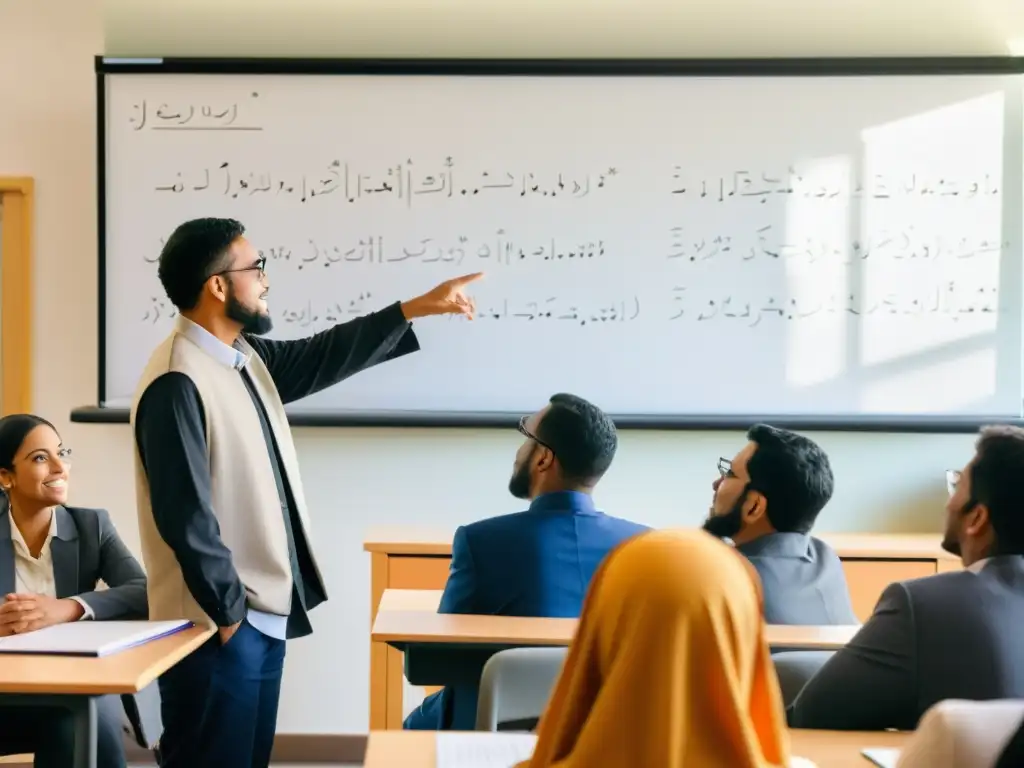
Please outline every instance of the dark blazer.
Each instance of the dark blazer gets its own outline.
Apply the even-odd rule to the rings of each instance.
[[[147,585],[145,573],[120,538],[106,510],[57,506],[54,513],[56,517],[56,533],[50,542],[57,598],[78,597],[91,608],[95,620],[146,620],[148,616]],[[136,740],[147,747],[159,734],[152,735],[153,726],[143,727],[159,709],[159,701],[153,698],[153,692],[148,689],[135,696],[125,695],[121,698]],[[16,591],[14,548],[11,536],[11,522],[6,499],[0,497],[0,595]],[[96,590],[100,580],[107,585],[108,589]]]
[[[534,500],[527,511],[486,519],[458,528],[454,536],[449,577],[438,610],[442,613],[577,618],[595,570],[610,550],[624,540],[649,529],[645,526],[598,512],[591,497],[583,493],[561,492],[544,495]],[[406,729],[474,729],[478,686],[451,686],[427,698],[406,720]],[[472,662],[481,668],[486,658],[474,658]]]
[[[120,538],[106,510],[57,506],[55,510],[56,532],[51,544],[56,592],[58,598],[78,597],[90,607],[96,620],[146,620],[148,616],[145,573]],[[1,514],[0,519],[0,594],[15,592],[15,563],[10,514]],[[110,588],[98,591],[96,587],[101,580]]]
[[[991,558],[979,571],[965,570],[894,583],[884,591],[871,617],[845,648],[839,650],[804,687],[787,712],[790,727],[852,730],[915,729],[922,714],[935,703],[945,699],[987,700],[1001,698],[1024,698],[1024,645],[1021,641],[1021,629],[1024,625],[1024,558],[1016,555]]]
[[[860,623],[854,612],[844,572],[839,557],[829,545],[807,534],[793,533],[774,533],[737,546],[737,550],[744,554],[758,572],[763,585],[765,621],[769,624],[800,625],[855,625]]]

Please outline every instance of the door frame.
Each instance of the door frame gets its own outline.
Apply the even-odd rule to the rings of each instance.
[[[3,220],[0,226],[0,415],[21,412],[31,412],[33,378],[32,374],[33,266],[33,237],[34,181],[31,177],[0,177],[0,204],[3,210]]]

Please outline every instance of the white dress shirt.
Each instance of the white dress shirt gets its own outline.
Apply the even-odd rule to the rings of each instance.
[[[24,594],[37,594],[57,599],[51,546],[51,542],[56,532],[56,515],[52,513],[49,529],[38,558],[33,557],[17,525],[11,520],[11,536],[14,550],[15,570],[15,591]],[[84,613],[80,619],[92,619],[94,615],[90,607],[77,596],[70,597],[82,606]]]

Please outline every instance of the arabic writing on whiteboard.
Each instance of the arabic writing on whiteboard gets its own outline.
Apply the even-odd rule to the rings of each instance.
[[[237,169],[229,161],[191,171],[177,171],[174,176],[156,185],[155,191],[176,194],[204,193],[235,199],[246,199],[257,195],[296,199],[303,203],[322,197],[352,203],[366,199],[389,198],[411,206],[413,201],[431,197],[450,198],[470,198],[503,193],[522,198],[529,197],[578,199],[603,190],[620,172],[614,166],[582,175],[561,171],[543,172],[518,170],[471,170],[463,172],[449,155],[441,163],[420,169],[411,159],[376,172],[367,172],[348,161],[332,160],[320,171],[282,173],[265,170]]]

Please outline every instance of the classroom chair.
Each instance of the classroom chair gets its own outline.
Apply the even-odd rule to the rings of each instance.
[[[121,696],[123,708],[123,717],[122,724],[125,734],[143,748],[150,751],[155,751],[162,731],[161,704],[158,685],[156,680],[137,694],[126,694]]]
[[[496,653],[486,662],[481,675],[477,712],[476,731],[530,731],[534,729],[545,706],[563,665],[568,649],[561,648],[515,648]]]
[[[827,661],[833,655],[834,651],[783,651],[774,653],[772,655],[785,707],[794,701],[804,686]]]

